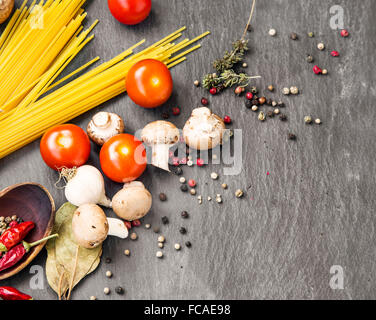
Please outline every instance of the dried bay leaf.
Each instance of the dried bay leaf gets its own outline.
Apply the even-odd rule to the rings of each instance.
[[[102,246],[92,249],[88,249],[80,247],[78,253],[77,265],[75,267],[76,261],[76,254],[77,248],[72,231],[72,221],[73,215],[77,207],[67,203],[60,208],[56,214],[56,218],[54,228],[54,232],[58,233],[59,237],[48,243],[47,247],[48,255],[46,266],[46,272],[48,281],[52,289],[57,293],[59,292],[59,281],[60,283],[60,292],[63,297],[68,290],[75,269],[73,288],[87,275],[92,272],[98,267],[102,253]]]

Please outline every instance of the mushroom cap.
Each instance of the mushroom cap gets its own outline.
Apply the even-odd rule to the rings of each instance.
[[[144,142],[149,145],[162,144],[173,145],[179,141],[180,133],[178,128],[173,124],[171,122],[159,120],[160,121],[155,121],[148,124],[144,127],[141,133],[141,137]]]
[[[0,24],[6,21],[10,15],[13,9],[15,1],[13,0],[2,0],[4,1],[0,1]]]
[[[222,118],[215,114],[211,112],[209,108],[204,107],[200,107],[193,110],[191,116],[186,123],[183,129],[183,133],[184,139],[187,145],[191,148],[199,150],[206,150],[214,148],[219,144],[221,144],[223,137],[225,128],[225,124]]]
[[[149,191],[145,187],[142,182],[135,181],[130,183],[125,184],[122,190],[121,190],[113,197],[112,202],[112,206],[113,210],[119,217],[128,221],[131,221],[139,219],[145,216],[149,211],[152,205],[152,197]]]
[[[72,231],[78,245],[90,249],[94,248],[100,245],[107,237],[109,229],[107,218],[103,210],[98,206],[94,204],[85,204],[78,207],[73,216],[72,223]]]
[[[92,119],[89,123],[87,129],[88,134],[91,139],[92,140],[99,145],[102,145],[114,136],[123,133],[125,128],[124,123],[121,117],[114,113],[104,112],[100,112],[95,114]]]

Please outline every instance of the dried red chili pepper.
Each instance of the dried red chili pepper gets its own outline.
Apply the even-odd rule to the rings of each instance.
[[[4,300],[14,301],[17,300],[32,300],[34,299],[30,296],[21,292],[16,289],[12,287],[0,287],[0,298]]]
[[[6,252],[13,247],[22,241],[26,236],[35,226],[34,222],[28,221],[30,222],[24,222],[13,227],[7,230],[1,235],[0,240],[0,252]]]
[[[12,248],[7,252],[4,254],[0,260],[0,271],[13,267],[16,264],[25,256],[25,254],[29,252],[31,248],[52,238],[54,238],[58,236],[59,235],[55,234],[32,243],[28,243],[24,241],[16,246]]]

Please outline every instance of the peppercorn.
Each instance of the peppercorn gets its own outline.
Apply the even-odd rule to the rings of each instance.
[[[241,198],[245,195],[244,194],[243,190],[239,189],[237,190],[236,190],[235,195],[237,198]]]
[[[163,224],[166,225],[170,222],[169,221],[168,217],[164,216],[161,218]]]
[[[124,252],[124,253],[126,256],[130,256],[130,250],[126,249]]]
[[[247,30],[248,32],[252,32],[252,28],[251,25],[248,25]]]
[[[167,197],[165,193],[160,193],[159,196],[160,201],[166,201],[167,199]]]
[[[174,116],[178,116],[180,113],[180,108],[178,107],[174,107],[173,109],[172,107],[172,112]]]
[[[243,90],[243,88],[239,86],[234,90],[234,91],[237,96],[238,94],[238,96],[242,94]]]
[[[165,119],[169,119],[169,117],[170,117],[168,112],[163,112],[162,114],[162,118]]]
[[[319,43],[317,46],[317,48],[321,51],[325,49],[325,45],[323,43]]]
[[[311,124],[312,122],[312,118],[309,116],[305,116],[304,118],[304,122],[307,124]]]
[[[306,60],[308,63],[312,63],[314,60],[313,56],[311,55],[307,55]]]
[[[289,95],[290,93],[290,89],[286,87],[282,89],[282,93],[285,95]]]
[[[200,158],[198,158],[196,162],[197,166],[202,167],[204,164],[204,160]]]
[[[257,94],[258,93],[258,89],[254,86],[252,88],[251,86],[250,92],[254,94]]]
[[[252,111],[254,111],[254,112],[258,111],[258,107],[259,106],[256,105],[252,106]]]
[[[211,175],[211,179],[216,180],[218,179],[218,174],[216,172],[212,172]]]
[[[156,225],[153,229],[154,234],[155,233],[159,233],[160,232],[160,228],[157,226]]]
[[[323,69],[322,72],[323,75],[327,75],[328,74],[328,70],[327,69]]]
[[[124,289],[122,287],[118,286],[115,288],[115,292],[120,295],[124,294]]]
[[[314,33],[313,32],[309,32],[308,35],[308,37],[313,38],[314,37]]]
[[[288,135],[288,139],[291,140],[296,140],[296,135],[292,133],[289,133]]]
[[[136,233],[131,233],[130,237],[132,241],[133,240],[137,240],[138,237]]]
[[[191,248],[192,245],[190,241],[186,241],[188,242],[185,242],[185,244],[187,248]]]
[[[197,79],[196,81],[195,79],[194,84],[196,87],[199,87],[200,83]]]
[[[296,86],[292,86],[290,89],[291,94],[295,95],[299,94],[299,90]]]
[[[163,249],[164,247],[164,243],[159,242],[158,245],[159,248]]]
[[[274,114],[278,115],[280,112],[281,111],[277,108],[275,109],[274,109],[273,113],[274,111]]]
[[[335,57],[339,57],[339,52],[335,50],[334,49],[331,53],[332,56]]]
[[[187,192],[188,190],[188,186],[185,184],[184,184],[180,186],[181,191],[183,192]]]
[[[264,97],[260,97],[258,100],[260,105],[261,105],[265,104],[266,100],[266,98]]]
[[[286,121],[287,120],[287,116],[285,114],[281,114],[279,118],[281,121]]]
[[[319,74],[323,73],[322,72],[322,69],[320,68],[316,65],[313,67],[313,72],[318,75]]]
[[[224,183],[221,185],[223,189],[227,189],[228,187],[229,186],[225,183]]]
[[[190,179],[188,182],[188,185],[192,188],[196,186],[196,181],[194,179]]]
[[[179,251],[181,249],[181,245],[177,243],[174,245],[175,250]]]
[[[110,271],[106,271],[106,276],[107,278],[111,278],[112,276],[112,272]]]
[[[110,289],[107,287],[105,287],[104,290],[104,294],[108,295],[109,293],[110,295]]]
[[[204,106],[208,106],[209,105],[209,101],[205,98],[202,98],[201,100],[201,104]]]
[[[163,252],[162,251],[158,251],[156,254],[156,257],[161,259],[162,257],[163,259]]]
[[[214,95],[217,94],[217,89],[214,87],[209,90],[210,94]]]
[[[164,243],[165,241],[165,237],[163,236],[159,236],[158,239],[159,244],[160,243]]]
[[[181,213],[181,217],[185,219],[189,218],[189,215],[187,211],[182,211]]]
[[[98,299],[94,296],[92,296],[91,295],[90,300],[92,300],[93,301]]]
[[[261,111],[258,116],[258,119],[261,121],[265,121],[265,116],[264,112]]]
[[[267,117],[271,117],[270,118],[274,117],[274,115],[273,111],[268,111],[267,113]]]
[[[270,36],[274,37],[276,34],[276,30],[272,28],[271,28],[268,33],[269,33]]]
[[[232,120],[231,117],[227,116],[225,116],[224,119],[224,123],[227,124],[231,124]]]
[[[266,103],[268,106],[272,106],[273,100],[272,99],[268,99],[267,98]]]
[[[345,29],[343,29],[343,31],[342,29],[340,33],[342,37],[348,37],[349,36],[349,32]]]
[[[272,92],[274,91],[274,86],[273,85],[269,85],[268,88],[269,91]]]
[[[145,224],[145,228],[148,229],[152,228],[151,227],[151,225],[149,224]]]
[[[109,264],[112,262],[112,259],[108,257],[105,259],[105,261],[108,265]]]
[[[297,40],[298,39],[298,35],[297,34],[293,32],[293,33],[290,34],[290,38],[293,40]]]
[[[14,214],[11,218],[12,221],[16,221],[17,220],[17,216],[15,215]]]
[[[187,233],[187,229],[183,227],[182,226],[179,230],[180,233],[184,235],[185,234]]]
[[[248,64],[247,63],[243,63],[242,66],[243,68],[247,68],[248,66]]]
[[[315,123],[319,125],[322,123],[320,119],[318,117],[316,120],[315,118]]]
[[[253,93],[251,92],[247,92],[246,95],[246,99],[251,100],[253,99]]]
[[[245,100],[245,105],[247,109],[248,107],[248,109],[252,107],[253,104],[251,103],[254,101],[249,100]]]
[[[181,177],[179,180],[180,183],[184,184],[186,181],[185,177]]]
[[[173,171],[175,175],[180,176],[183,172],[183,171],[180,167],[176,167],[174,171]]]

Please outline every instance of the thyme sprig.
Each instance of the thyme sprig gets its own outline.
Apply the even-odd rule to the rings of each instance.
[[[246,87],[249,83],[251,79],[260,78],[259,76],[250,76],[245,73],[238,73],[234,71],[234,67],[241,62],[243,62],[245,54],[249,51],[248,44],[248,40],[245,40],[245,36],[250,25],[253,14],[255,8],[256,0],[253,0],[251,12],[245,29],[243,35],[240,40],[235,41],[232,45],[232,51],[226,51],[223,57],[214,61],[213,66],[217,73],[214,73],[205,75],[202,81],[202,86],[209,90],[213,88],[218,89],[217,92],[225,88],[228,88],[237,85],[241,87]]]

